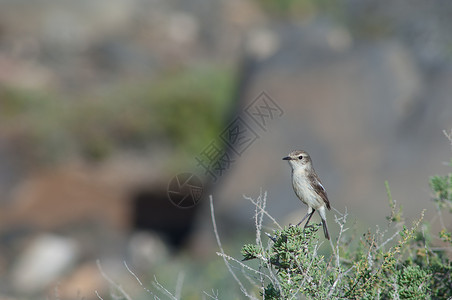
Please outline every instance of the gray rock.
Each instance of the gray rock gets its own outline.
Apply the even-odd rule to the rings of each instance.
[[[157,264],[168,259],[169,255],[169,250],[167,246],[163,240],[157,235],[153,233],[147,232],[141,231],[143,232],[137,232],[132,235],[128,244],[128,253],[130,257],[132,264],[137,267],[141,270],[145,271],[150,269]]]
[[[41,291],[51,284],[56,282],[77,260],[78,256],[78,245],[74,240],[56,235],[46,234],[36,237],[18,258],[12,270],[11,283],[19,293],[33,294]]]

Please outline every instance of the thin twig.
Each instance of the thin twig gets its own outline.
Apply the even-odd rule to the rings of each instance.
[[[97,260],[96,263],[99,270],[102,276],[105,279],[109,282],[111,286],[115,287],[127,300],[132,300],[132,299],[119,284],[115,283],[103,270],[100,263],[100,260]]]
[[[339,219],[336,214],[335,217],[335,221],[340,227],[340,229],[338,237],[336,243],[336,247],[334,247],[334,246],[331,240],[330,239],[330,244],[332,248],[333,254],[336,259],[336,267],[340,269],[340,263],[339,244],[343,233],[349,229],[347,228],[344,229],[344,225],[346,224],[347,215],[348,217],[347,207],[345,207],[345,211],[343,214],[337,210],[335,209],[341,217]]]
[[[254,214],[256,233],[256,245],[258,245],[260,249],[264,249],[262,242],[262,227],[263,219],[266,203],[266,198],[267,194],[265,191],[265,195],[262,199],[262,190],[261,188],[259,196],[257,199],[255,207],[255,216]],[[264,279],[263,275],[260,271],[260,270],[262,266],[262,262],[268,266],[268,259],[269,258],[265,257],[262,259],[260,259],[259,270],[259,276],[260,284],[259,286],[262,291],[265,289],[264,284]]]
[[[438,214],[439,219],[442,229],[446,229],[445,222],[444,222],[441,209],[438,203],[436,203],[437,214]]]
[[[231,268],[225,256],[224,250],[222,246],[221,240],[220,240],[216,224],[214,210],[213,202],[213,198],[211,194],[209,197],[210,202],[211,214],[211,218],[213,226],[214,232],[217,242],[217,244],[223,257],[223,259],[228,270],[233,277],[235,281],[236,281],[240,288],[240,289],[245,296],[252,299],[255,299],[255,297],[252,297],[247,291],[236,275]]]
[[[224,258],[230,267],[231,267],[227,261],[231,260],[238,264],[243,268],[253,272],[254,273],[268,277],[268,279],[272,279],[269,276],[264,273],[263,273],[248,266],[242,262],[224,253],[219,252],[215,253],[219,256],[223,257],[223,260]],[[256,258],[264,259],[266,259],[262,257],[258,257]]]
[[[383,247],[388,243],[391,241],[400,234],[400,230],[397,231],[389,238],[384,242],[377,247],[376,250],[376,251]]]
[[[127,261],[123,261],[124,265],[127,270],[136,280],[144,290],[148,293],[155,296],[154,297],[154,298],[156,297],[149,289],[145,287],[139,278],[129,267],[126,262]]]
[[[100,300],[104,300],[99,294],[97,290],[95,290],[95,293]]]
[[[177,280],[175,292],[175,296],[177,299],[181,299],[181,296],[183,284],[185,276],[185,273],[183,272],[179,272]]]
[[[256,244],[262,249],[264,249],[262,241],[262,236],[263,218],[264,214],[268,216],[277,226],[281,227],[271,215],[265,210],[267,197],[267,191],[264,194],[262,198],[262,189],[256,202],[255,200],[249,199],[256,206],[255,213],[256,239]],[[283,291],[281,285],[277,277],[272,270],[272,266],[270,262],[270,257],[260,257],[260,264],[259,269],[264,264],[270,275],[269,277],[275,287],[276,285],[282,295]],[[264,285],[264,279],[262,275],[260,277],[261,288],[263,292],[265,288]],[[267,243],[267,250],[271,249],[271,244]],[[257,211],[259,207],[260,211]],[[264,298],[264,293],[262,293],[262,294]],[[264,254],[267,252],[263,252]]]
[[[348,270],[344,272],[340,272],[338,276],[332,286],[327,296],[328,299],[332,299],[331,298],[338,283],[346,274],[352,270],[355,266],[351,266]]]
[[[452,149],[452,130],[451,128],[450,132],[448,132],[445,130],[443,130],[443,132],[446,137],[450,142],[451,146],[451,151]]]
[[[220,299],[218,297],[219,293],[217,289],[216,294],[214,290],[212,290],[212,295],[208,294],[207,292],[203,291],[204,294],[211,298],[215,300],[216,300]]]
[[[247,200],[248,200],[261,210],[277,227],[281,230],[283,229],[275,219],[266,211],[261,207],[260,208],[259,204],[250,197],[248,197],[245,195],[242,196]]]
[[[156,277],[154,274],[154,282],[157,288],[165,292],[170,298],[174,300],[179,300],[170,292],[162,285],[158,282]]]
[[[422,234],[424,241],[424,245],[425,253],[426,257],[427,265],[430,265],[429,258],[429,252],[430,252],[427,245],[427,239],[425,237],[425,226],[422,226]]]

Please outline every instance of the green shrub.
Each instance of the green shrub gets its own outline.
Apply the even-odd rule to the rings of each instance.
[[[336,242],[330,241],[332,255],[320,255],[325,252],[326,240],[319,239],[317,233],[320,225],[315,224],[303,229],[298,226],[291,226],[274,230],[272,234],[268,234],[268,243],[265,247],[262,241],[262,221],[264,214],[269,216],[265,209],[266,195],[262,195],[256,200],[249,199],[256,205],[256,220],[257,232],[256,243],[243,246],[242,251],[243,261],[253,260],[258,262],[258,267],[251,272],[257,274],[252,290],[259,293],[262,299],[439,299],[445,299],[452,296],[452,265],[447,256],[452,250],[452,233],[443,226],[435,241],[446,243],[446,247],[431,247],[431,240],[434,235],[430,231],[430,226],[423,222],[424,212],[411,226],[407,227],[401,210],[392,199],[388,184],[386,183],[391,214],[387,217],[389,229],[382,233],[378,228],[375,233],[367,232],[360,239],[358,244],[353,246],[350,238],[346,233],[346,213],[335,219],[341,230]],[[452,201],[452,175],[434,176],[429,180],[439,215],[445,207],[450,209]]]

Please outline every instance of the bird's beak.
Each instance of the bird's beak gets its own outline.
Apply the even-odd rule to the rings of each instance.
[[[282,160],[291,160],[291,157],[287,156],[287,157],[282,158]]]

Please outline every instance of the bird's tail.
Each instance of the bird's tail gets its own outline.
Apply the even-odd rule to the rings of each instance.
[[[322,223],[324,232],[325,238],[329,240],[330,239],[327,226],[326,220],[322,218]]]

